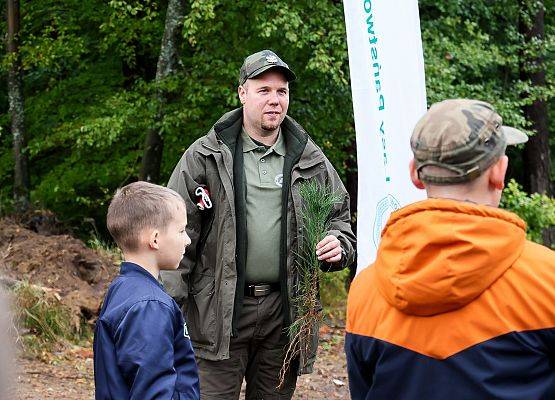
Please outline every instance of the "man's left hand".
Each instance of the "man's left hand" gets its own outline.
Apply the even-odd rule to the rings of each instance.
[[[333,235],[328,235],[316,245],[316,255],[318,256],[318,260],[323,261],[329,263],[334,263],[339,262],[342,258],[342,253],[341,244],[339,240]]]

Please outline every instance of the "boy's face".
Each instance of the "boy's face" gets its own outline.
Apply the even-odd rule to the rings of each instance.
[[[158,266],[160,270],[169,270],[177,268],[185,252],[185,248],[191,243],[191,241],[185,230],[187,222],[186,211],[184,205],[178,202],[179,206],[174,213],[173,217],[165,228],[160,232],[159,241],[159,250],[157,253]]]

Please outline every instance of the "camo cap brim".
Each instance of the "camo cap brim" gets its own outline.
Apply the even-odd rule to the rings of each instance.
[[[527,135],[523,132],[515,128],[507,126],[502,126],[503,131],[507,140],[507,145],[514,145],[526,143],[528,140],[528,135]]]
[[[262,50],[262,51],[249,55],[244,61],[239,74],[239,85],[243,85],[247,79],[251,79],[272,68],[282,70],[288,82],[295,80],[296,76],[286,63],[271,50]]]
[[[528,136],[517,129],[502,125],[502,119],[490,104],[482,101],[466,99],[452,99],[433,104],[428,111],[419,121],[415,127],[411,139],[411,147],[414,154],[416,169],[419,175],[419,179],[424,182],[443,185],[467,182],[477,178],[504,154],[506,146],[523,143],[528,140]]]

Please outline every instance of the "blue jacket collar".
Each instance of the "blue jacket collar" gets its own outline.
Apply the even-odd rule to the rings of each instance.
[[[153,275],[141,266],[137,264],[130,262],[125,261],[121,263],[120,270],[120,275],[125,276],[142,276],[146,277],[157,284],[159,287],[163,288],[160,282],[152,276]]]

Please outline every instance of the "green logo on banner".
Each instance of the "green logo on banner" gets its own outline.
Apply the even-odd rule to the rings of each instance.
[[[373,227],[373,240],[376,250],[378,247],[382,231],[386,223],[389,216],[392,212],[401,208],[400,203],[393,195],[389,194],[383,198],[377,203]]]

